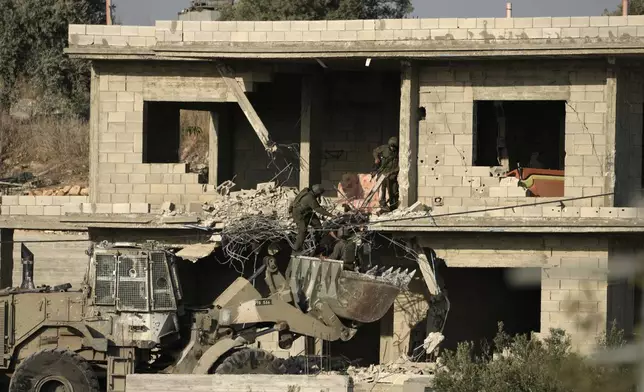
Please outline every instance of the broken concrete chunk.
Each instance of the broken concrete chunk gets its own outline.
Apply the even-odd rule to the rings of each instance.
[[[209,240],[211,242],[221,242],[222,240],[222,235],[218,234],[215,234],[211,236]]]
[[[68,192],[68,195],[71,196],[79,196],[81,191],[81,187],[79,186],[72,186]]]
[[[268,183],[263,183],[257,184],[257,185],[256,189],[259,191],[267,191],[267,192],[271,191],[276,188],[276,183],[274,182],[266,182]]]
[[[188,204],[188,208],[187,209],[189,213],[196,213],[198,214],[204,211],[204,208],[205,204],[198,202],[192,202]]]
[[[83,196],[89,196],[89,189],[87,188],[82,188],[80,192],[80,195]]]
[[[429,211],[429,207],[419,201],[418,201],[415,203],[407,209],[410,212],[424,212]]]
[[[173,212],[175,209],[175,207],[174,203],[167,201],[163,203],[161,207],[162,212],[167,214],[168,213]]]

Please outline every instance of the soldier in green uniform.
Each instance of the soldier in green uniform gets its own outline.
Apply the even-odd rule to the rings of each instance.
[[[331,217],[333,215],[319,205],[319,199],[325,190],[321,185],[317,184],[310,188],[305,188],[296,196],[289,209],[293,219],[297,226],[297,235],[295,243],[293,247],[296,252],[301,251],[306,237],[306,233],[309,225],[317,230],[321,229],[321,223],[316,214]]]
[[[397,177],[399,172],[398,141],[397,137],[391,137],[386,145],[380,146],[373,150],[373,154],[375,163],[378,167],[378,174],[384,176],[384,181],[382,182],[380,194],[380,207],[383,209],[395,210],[398,206],[399,200],[399,193]]]

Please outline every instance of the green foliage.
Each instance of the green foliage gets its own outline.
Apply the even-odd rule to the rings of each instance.
[[[439,371],[434,382],[434,390],[442,392],[575,392],[597,392],[610,390],[612,392],[628,392],[635,391],[635,378],[631,368],[625,367],[608,367],[591,365],[582,357],[572,352],[570,338],[561,330],[551,330],[550,335],[541,341],[526,335],[511,337],[504,333],[500,324],[494,350],[484,349],[481,355],[474,355],[474,345],[470,343],[461,343],[455,352],[447,352],[444,356],[445,371]],[[619,341],[620,333],[612,329],[604,343],[609,342],[616,345],[623,344],[623,339]]]
[[[629,15],[644,15],[644,0],[629,0]],[[621,16],[623,8],[621,2],[614,11],[610,11],[607,9],[605,9],[603,15],[606,16]]]
[[[222,10],[222,20],[254,20],[258,21],[269,20],[317,20],[330,19],[334,20],[347,19],[374,19],[401,18],[412,12],[413,8],[410,0],[240,0]]]
[[[68,24],[90,24],[105,23],[105,0],[0,0],[0,89],[0,105],[6,107],[17,98],[36,98],[40,109],[45,112],[58,112],[74,114],[87,114],[89,99],[89,64],[85,61],[71,59],[65,55],[63,50],[67,46]]]

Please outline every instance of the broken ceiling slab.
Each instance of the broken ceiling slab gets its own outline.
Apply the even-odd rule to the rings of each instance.
[[[185,247],[176,254],[176,256],[189,261],[195,262],[208,256],[214,252],[214,250],[220,245],[217,243],[206,243],[204,244],[200,244],[190,245]]]

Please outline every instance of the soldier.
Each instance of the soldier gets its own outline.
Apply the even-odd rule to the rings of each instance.
[[[303,246],[306,236],[307,229],[309,225],[318,230],[322,229],[320,219],[315,215],[317,214],[329,217],[334,216],[319,205],[319,199],[325,191],[321,185],[317,184],[310,188],[306,188],[298,194],[290,206],[289,211],[292,215],[292,217],[297,225],[297,237],[294,246],[294,251],[299,252]]]
[[[376,148],[373,152],[375,163],[378,167],[378,174],[383,175],[384,179],[381,186],[380,201],[380,207],[385,210],[389,209],[392,210],[397,209],[399,200],[398,185],[397,178],[399,170],[398,141],[397,137],[390,137],[388,144]]]

